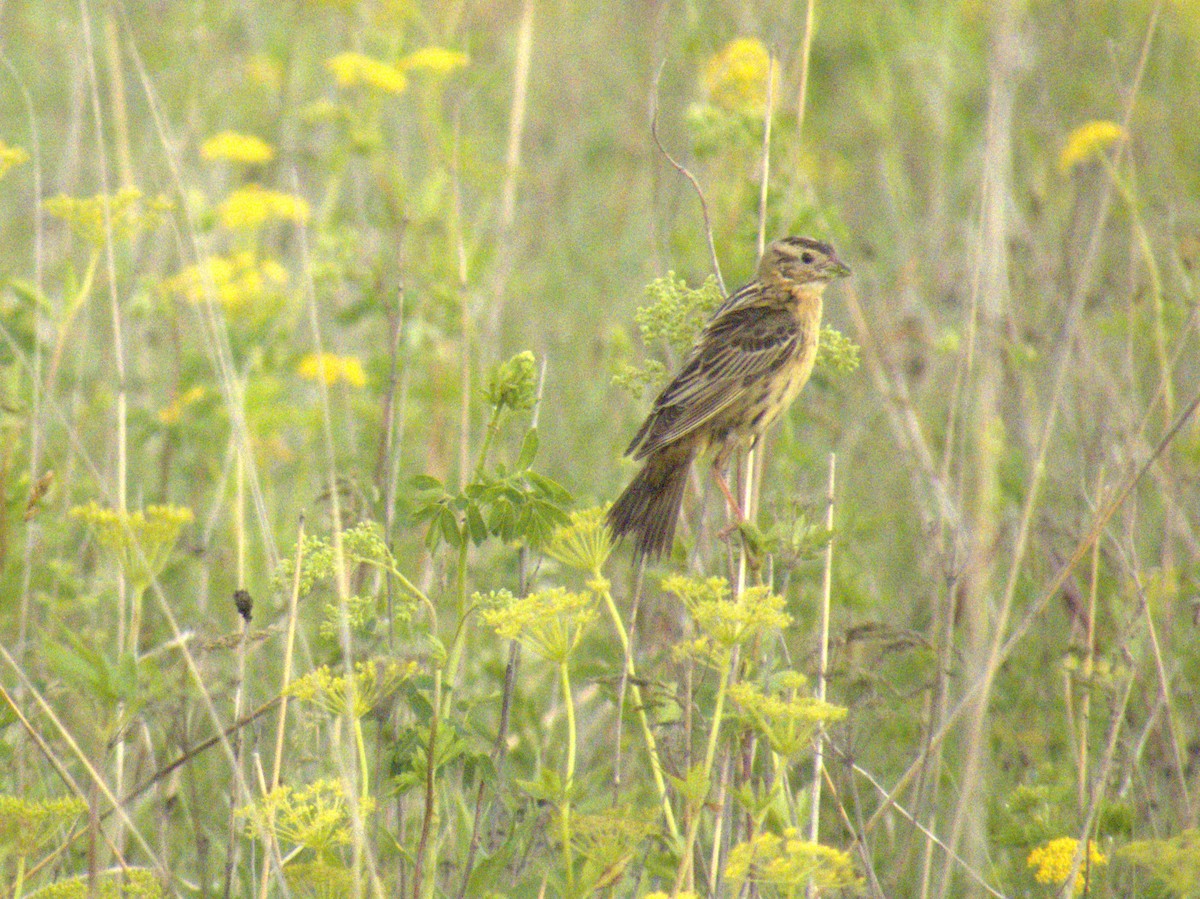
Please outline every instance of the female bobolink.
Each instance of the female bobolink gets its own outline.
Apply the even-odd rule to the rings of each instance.
[[[608,512],[608,524],[615,538],[633,533],[635,555],[658,557],[671,546],[687,477],[693,459],[711,445],[719,446],[713,470],[731,509],[740,517],[741,511],[724,478],[723,469],[735,448],[753,446],[769,425],[791,403],[810,376],[818,346],[824,288],[831,280],[851,274],[829,244],[803,237],[787,237],[770,243],[759,263],[757,278],[727,298],[708,322],[679,372],[661,393],[625,453],[646,463]]]

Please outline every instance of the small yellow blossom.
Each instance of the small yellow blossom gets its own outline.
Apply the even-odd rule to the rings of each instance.
[[[709,60],[705,68],[703,79],[709,101],[714,105],[729,111],[761,116],[766,104],[768,71],[771,67],[769,52],[759,40],[748,38],[739,38],[731,41]],[[773,101],[779,99],[777,66],[773,81]]]
[[[726,875],[738,886],[748,882],[793,888],[805,886],[809,882],[821,890],[851,887],[858,883],[849,853],[802,839],[797,828],[789,827],[780,835],[768,832],[761,833],[748,842],[739,844],[730,851],[726,867]]]
[[[1027,867],[1035,869],[1034,876],[1038,883],[1059,887],[1063,884],[1070,873],[1072,862],[1078,846],[1078,840],[1071,837],[1060,837],[1049,841],[1033,849],[1027,857]],[[1094,841],[1089,840],[1086,855],[1083,860],[1082,869],[1076,876],[1073,888],[1074,894],[1082,894],[1085,884],[1085,873],[1089,866],[1094,869],[1107,865],[1108,861],[1107,857],[1099,851]]]
[[[87,805],[81,799],[70,797],[40,800],[33,800],[7,795],[0,795],[0,852],[6,854],[11,851],[18,855],[26,855],[38,851],[53,840],[76,819],[87,812]]]
[[[353,387],[363,387],[366,383],[366,377],[360,360],[355,356],[342,356],[327,352],[311,353],[302,358],[297,367],[298,374],[304,379],[314,381],[322,380],[330,386],[342,381]]]
[[[808,747],[810,738],[819,724],[842,720],[847,715],[847,709],[810,696],[796,695],[796,689],[783,686],[786,681],[778,684],[788,695],[770,694],[750,682],[739,682],[729,687],[729,696],[738,705],[745,720],[765,737],[772,750],[786,757],[793,757]]]
[[[248,184],[234,191],[217,207],[217,213],[222,225],[229,229],[254,229],[273,219],[304,224],[310,219],[310,207],[306,200],[291,194],[266,189],[256,184]]]
[[[1127,136],[1125,130],[1113,121],[1098,120],[1089,122],[1075,129],[1068,136],[1059,157],[1059,168],[1064,173],[1093,156],[1102,152],[1115,142]]]
[[[747,588],[736,601],[730,598],[729,584],[724,578],[714,577],[703,580],[673,574],[662,581],[663,590],[675,595],[683,602],[705,639],[719,647],[730,648],[765,630],[785,628],[793,621],[783,609],[786,604],[784,598],[771,594],[766,586]]]
[[[409,54],[400,61],[399,66],[406,71],[419,70],[440,76],[445,75],[469,64],[471,58],[466,54],[436,46],[429,46],[417,50]]]
[[[260,305],[265,301],[277,299],[288,283],[288,273],[279,262],[269,259],[259,260],[253,252],[244,251],[227,256],[210,256],[200,263],[187,266],[177,274],[163,282],[160,288],[165,294],[176,294],[190,302],[198,304],[211,297],[228,311],[232,312]]]
[[[164,213],[174,206],[163,196],[144,201],[141,191],[133,187],[126,187],[111,195],[101,194],[81,198],[62,195],[46,200],[43,205],[48,213],[65,221],[76,235],[96,246],[104,246],[111,226],[112,240],[117,241],[131,238],[141,231],[155,227]]]
[[[202,144],[200,152],[203,158],[210,161],[221,160],[250,164],[259,164],[268,162],[274,158],[275,153],[271,145],[256,136],[230,131],[225,131],[211,137]]]
[[[595,507],[591,509],[571,512],[569,516],[570,523],[557,529],[545,549],[546,554],[569,566],[598,577],[612,550],[611,535],[605,522],[606,507]]]
[[[19,147],[12,147],[2,140],[0,140],[0,179],[2,179],[11,168],[24,163],[28,161],[29,157],[28,153],[23,149]]]
[[[571,593],[562,588],[551,588],[517,599],[505,590],[495,593],[485,599],[476,594],[476,602],[492,602],[494,607],[485,609],[481,614],[482,621],[504,639],[517,640],[541,657],[552,662],[564,662],[581,641],[587,627],[596,617],[591,598],[585,594]]]
[[[176,543],[183,526],[192,521],[194,516],[190,508],[164,505],[146,507],[145,510],[123,511],[107,508],[93,502],[86,505],[74,507],[69,515],[88,525],[99,544],[113,556],[115,562],[135,586],[146,586],[161,571]]]
[[[288,688],[288,694],[302,701],[309,702],[333,715],[343,714],[349,702],[355,716],[360,718],[366,715],[381,701],[394,693],[401,683],[417,672],[416,662],[403,663],[398,660],[381,660],[362,661],[356,663],[353,679],[344,673],[334,674],[328,666],[321,666],[292,682]]]
[[[157,416],[160,423],[167,425],[178,423],[181,419],[184,412],[188,407],[204,399],[207,395],[207,390],[202,386],[196,386],[175,397],[171,403],[159,410]]]
[[[290,848],[305,847],[319,854],[330,853],[351,843],[351,821],[345,785],[340,781],[325,779],[301,787],[279,786],[252,805],[239,808],[235,814],[248,820],[248,831],[265,839],[269,833]],[[374,811],[374,801],[370,795],[358,798],[359,814],[365,818]]]
[[[363,85],[397,95],[406,89],[407,79],[403,72],[395,66],[358,53],[346,52],[328,59],[324,65],[332,72],[338,85],[343,88]]]

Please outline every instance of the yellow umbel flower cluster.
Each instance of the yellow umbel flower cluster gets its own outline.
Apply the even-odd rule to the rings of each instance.
[[[345,52],[327,60],[325,66],[333,75],[339,87],[345,88],[363,85],[386,93],[399,94],[406,89],[407,79],[404,73],[395,66],[361,54],[352,52]]]
[[[311,212],[308,202],[303,198],[290,194],[270,190],[256,184],[249,184],[235,190],[217,208],[217,215],[222,225],[231,230],[246,230],[258,228],[270,220],[285,221],[302,224],[309,220]]]
[[[65,221],[76,235],[97,247],[104,246],[110,231],[115,242],[131,238],[141,231],[155,227],[163,214],[174,206],[170,201],[161,196],[144,202],[141,191],[133,187],[126,187],[113,194],[98,194],[91,197],[74,197],[62,195],[46,200],[43,205],[48,213]]]
[[[29,157],[28,153],[22,148],[9,146],[6,142],[0,139],[0,180],[4,177],[11,168],[24,163],[28,161]]]
[[[581,640],[587,626],[596,616],[591,597],[584,594],[571,593],[562,588],[551,588],[518,599],[506,591],[496,592],[485,600],[477,595],[476,601],[489,601],[496,605],[481,612],[482,621],[504,639],[517,640],[541,657],[549,661],[563,663]]]
[[[226,256],[210,256],[201,262],[186,267],[177,274],[163,282],[160,289],[166,294],[176,294],[190,302],[199,304],[211,297],[229,312],[256,306],[269,299],[277,299],[288,283],[288,272],[279,262],[269,259],[259,260],[254,252],[242,251]]]
[[[98,543],[112,554],[116,563],[135,586],[145,586],[160,572],[173,548],[184,525],[192,521],[194,516],[189,508],[156,504],[137,511],[122,511],[104,507],[93,502],[86,505],[73,508],[70,513],[71,517],[85,522],[93,532]]]
[[[599,578],[604,565],[612,551],[611,534],[605,522],[606,506],[574,511],[569,514],[570,524],[557,528],[545,549],[546,554],[566,565]]]
[[[297,365],[297,373],[306,380],[321,381],[331,386],[343,381],[353,387],[362,387],[366,385],[366,376],[360,360],[355,356],[343,356],[328,352],[306,354]]]
[[[285,845],[309,848],[318,853],[329,853],[352,842],[351,823],[345,786],[339,780],[323,779],[301,787],[285,785],[276,788],[252,805],[237,809],[238,816],[247,819],[250,833],[261,836],[272,835]],[[374,800],[370,796],[358,798],[359,814],[363,819],[374,811]]]
[[[704,70],[703,81],[710,103],[727,111],[762,116],[766,103],[770,56],[765,46],[757,39],[739,38],[730,42],[709,60]],[[777,73],[772,98],[777,99],[779,95]]]
[[[201,146],[200,153],[203,158],[210,161],[224,161],[248,164],[259,164],[271,161],[276,153],[270,144],[255,136],[232,131],[224,131],[209,138]]]
[[[1033,849],[1027,857],[1027,866],[1034,870],[1035,880],[1039,883],[1057,887],[1062,885],[1070,873],[1073,858],[1078,847],[1078,840],[1071,837],[1060,837],[1049,841]],[[1094,841],[1089,840],[1083,867],[1094,869],[1107,865],[1109,859],[1099,851]],[[1078,895],[1083,892],[1085,882],[1084,871],[1080,871],[1076,876],[1072,891]]]
[[[379,659],[355,663],[353,679],[344,673],[334,674],[328,666],[321,666],[288,685],[288,695],[313,704],[332,715],[340,715],[345,711],[347,702],[352,702],[352,713],[359,719],[372,710],[378,703],[392,694],[402,682],[413,675],[417,669],[416,663]]]
[[[782,597],[772,594],[766,586],[748,588],[735,600],[730,599],[729,583],[723,578],[714,577],[703,580],[673,574],[662,581],[664,591],[674,594],[683,602],[698,628],[708,640],[721,647],[730,648],[765,630],[786,628],[793,620],[783,609],[786,603]]]
[[[777,684],[789,696],[767,693],[756,685],[746,682],[734,683],[729,689],[730,698],[740,707],[744,719],[766,738],[773,751],[789,758],[808,748],[810,738],[819,724],[842,720],[847,715],[847,709],[810,696],[796,695],[804,678],[796,672],[785,672]]]
[[[1089,122],[1073,130],[1067,138],[1059,157],[1059,168],[1064,173],[1090,158],[1101,153],[1117,141],[1126,137],[1126,131],[1114,122],[1103,120]]]
[[[782,835],[766,832],[734,847],[730,852],[725,874],[738,886],[747,882],[797,888],[801,888],[810,882],[820,890],[855,886],[858,882],[849,853],[803,839],[795,827],[785,828]]]
[[[429,46],[417,50],[402,59],[400,65],[404,70],[417,70],[429,73],[436,76],[443,76],[469,64],[471,58],[466,54],[436,46]]]

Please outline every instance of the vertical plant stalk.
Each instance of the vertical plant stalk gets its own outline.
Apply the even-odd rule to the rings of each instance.
[[[704,782],[710,784],[720,732],[723,722],[723,711],[729,685],[732,680],[733,674],[739,663],[739,653],[735,649],[726,654],[725,663],[721,665],[721,675],[714,703],[713,719],[708,737],[702,773]],[[688,830],[675,880],[673,895],[680,891],[693,870],[694,847],[704,805],[688,799]]]
[[[815,0],[807,0],[805,19],[805,29],[802,37],[800,78],[797,99],[797,142],[802,133],[806,110],[807,91],[810,67],[811,48],[815,27]]]
[[[990,84],[983,164],[984,194],[978,249],[981,274],[977,367],[974,379],[972,405],[974,413],[970,466],[975,475],[971,560],[973,575],[967,585],[962,616],[965,634],[964,657],[969,680],[991,676],[987,668],[987,649],[992,622],[988,613],[997,573],[993,550],[999,538],[1000,506],[1000,467],[1002,460],[1004,432],[1000,409],[1002,333],[1009,310],[1008,233],[1007,204],[1011,193],[1013,112],[1017,80],[1017,9],[1005,2],[998,11],[989,71]],[[962,854],[974,868],[982,868],[986,854],[985,805],[978,800],[990,758],[986,729],[990,690],[985,690],[976,700],[967,728],[961,792],[952,822],[949,845],[956,853],[965,839]],[[949,863],[943,868],[938,895],[944,898],[953,892],[955,866]]]
[[[414,861],[413,889],[412,893],[413,899],[419,899],[422,895],[424,871],[429,850],[429,843],[433,820],[436,815],[435,778],[436,749],[440,716],[443,673],[439,667],[434,673],[434,699],[430,724],[429,742],[426,755],[426,772],[424,788],[424,810],[420,835]]]
[[[518,177],[520,169],[522,140],[526,118],[528,86],[531,66],[535,0],[524,0],[517,38],[513,88],[505,162],[505,178],[502,192],[501,209],[501,233],[509,233],[514,219]]]
[[[560,833],[565,869],[567,896],[574,895],[573,853],[571,843],[571,796],[575,771],[577,731],[575,711],[571,687],[568,661],[569,655],[565,654],[558,664],[560,685],[565,709],[567,725],[567,753],[564,767],[562,808],[560,814]]]
[[[44,272],[42,182],[39,129],[34,103],[28,89],[16,68],[4,53],[0,51],[0,62],[17,85],[21,96],[29,126],[34,192],[32,207],[34,253],[34,287],[39,298],[44,296]],[[36,485],[42,477],[42,372],[43,356],[41,340],[34,340],[31,352],[31,394],[29,414],[29,482]],[[36,518],[31,518],[26,525],[22,564],[20,605],[18,623],[19,662],[24,662],[24,654],[29,646],[28,638],[31,622],[34,560],[41,528]],[[16,779],[18,794],[23,794],[26,788],[26,753],[17,752]],[[41,302],[33,304],[33,334],[42,334],[43,310]],[[24,708],[23,688],[17,695],[18,706]]]
[[[636,708],[636,712],[646,745],[653,777],[666,824],[675,845],[680,843],[680,834],[667,790],[663,767],[655,736],[649,722],[639,685],[637,681],[630,640],[610,590],[605,589],[602,594],[602,599],[621,643],[624,656],[623,680],[628,686]]]
[[[298,522],[292,584],[289,593],[288,617],[282,669],[282,675],[271,778],[267,792],[277,789],[281,782],[285,738],[289,701],[288,690],[291,680],[298,621],[298,603],[305,531],[305,519],[302,514]],[[272,815],[265,827],[268,844],[266,849],[282,882],[282,863],[279,846],[274,834]],[[271,867],[264,865],[259,886],[259,899],[267,899],[268,877]]]
[[[1098,589],[1099,567],[1099,540],[1092,547],[1091,572],[1085,654],[1083,663],[1082,680],[1084,689],[1080,704],[1078,736],[1078,771],[1077,782],[1079,811],[1082,815],[1086,805],[1089,779],[1088,772],[1089,759],[1090,711],[1095,648],[1095,619]],[[1099,478],[1102,487],[1103,472]]]
[[[323,446],[328,466],[327,475],[332,535],[333,563],[338,606],[338,635],[342,658],[342,669],[347,685],[342,712],[346,724],[353,730],[358,727],[358,683],[355,670],[355,658],[349,623],[350,583],[343,539],[343,525],[335,450],[329,385],[322,370],[316,381],[320,400]],[[351,788],[346,789],[351,827],[351,866],[355,897],[362,895],[362,876],[364,864],[370,857],[360,799],[367,780],[366,760],[361,746],[356,746],[356,760],[352,766],[339,751],[337,758],[343,780]],[[307,229],[301,225],[298,233],[300,253],[303,262],[306,303],[314,350],[320,359],[324,348],[312,273],[313,269]],[[373,895],[382,897],[382,889],[374,863],[368,866]],[[291,172],[293,193],[300,194],[297,172]]]
[[[101,107],[91,20],[88,0],[80,0],[81,30],[84,38],[86,67],[92,111],[96,132],[96,158],[102,193],[105,199],[102,204],[105,239],[104,253],[113,337],[112,354],[115,371],[117,400],[116,421],[117,461],[115,502],[123,528],[127,525],[127,388],[125,350],[123,342],[123,325],[117,289],[117,278],[112,217],[108,199],[111,191],[106,148],[107,144]],[[114,785],[116,794],[123,794],[126,743],[122,737],[116,744],[114,756]],[[130,613],[130,628],[123,645],[118,634],[119,651],[136,653],[139,640],[132,607]],[[124,568],[117,566],[117,596],[119,604],[123,609],[130,600]],[[113,841],[118,847],[123,844],[124,818],[119,818]],[[117,710],[118,715],[123,714],[123,703]]]
[[[827,693],[829,636],[830,630],[834,516],[835,502],[836,454],[831,453],[829,457],[829,469],[825,526],[829,536],[825,551],[822,584],[822,601],[818,644],[817,699],[824,702]],[[809,828],[809,840],[814,843],[819,842],[820,805],[822,782],[824,739],[824,723],[818,724],[815,740]]]
[[[226,898],[232,895],[232,881],[238,858],[238,827],[234,810],[245,804],[249,797],[243,791],[246,782],[240,777],[231,778],[229,789],[230,814],[228,824],[223,894]],[[235,496],[234,517],[237,579],[236,586],[239,591],[245,588],[244,477],[243,461],[240,451],[235,450]],[[246,666],[246,652],[250,621],[239,614],[238,619],[241,631],[237,649],[232,720],[237,721],[241,719],[244,700],[244,686]],[[243,734],[239,727],[232,736],[233,763],[237,770],[242,771]],[[263,866],[263,877],[269,869],[269,862]]]

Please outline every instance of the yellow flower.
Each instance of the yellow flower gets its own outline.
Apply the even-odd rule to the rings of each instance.
[[[1098,120],[1089,122],[1073,130],[1067,138],[1059,158],[1059,168],[1064,173],[1093,156],[1102,152],[1115,142],[1127,136],[1125,130],[1114,122],[1105,120]]]
[[[570,524],[558,527],[545,549],[546,553],[564,564],[598,577],[612,550],[611,535],[604,520],[606,507],[594,507],[590,509],[570,512]]]
[[[363,717],[398,689],[401,683],[413,676],[417,670],[416,662],[403,663],[397,660],[377,660],[357,661],[352,679],[344,673],[334,674],[328,666],[320,666],[290,683],[287,692],[301,701],[309,702],[335,716],[343,713],[349,700],[355,717]]]
[[[421,70],[436,75],[445,75],[470,63],[470,57],[466,54],[436,46],[429,46],[415,51],[402,59],[399,66],[405,70]]]
[[[93,501],[87,505],[74,507],[69,515],[87,524],[101,546],[108,550],[119,567],[135,585],[146,585],[161,571],[176,543],[180,532],[185,525],[193,520],[193,513],[189,508],[176,506],[148,506],[145,510],[123,511],[103,507]]]
[[[85,199],[62,195],[46,200],[43,205],[50,214],[67,222],[73,233],[99,247],[105,244],[110,225],[114,241],[131,238],[142,230],[155,227],[163,213],[174,205],[162,196],[144,201],[139,189],[127,186],[111,195],[99,194]]]
[[[193,303],[203,303],[210,296],[228,311],[236,311],[260,305],[270,299],[277,299],[288,280],[288,273],[278,262],[270,259],[259,261],[253,252],[244,251],[227,256],[210,256],[200,263],[188,266],[172,277],[163,282],[160,289],[165,293],[174,293]]]
[[[28,153],[24,149],[17,147],[11,147],[2,140],[0,140],[0,180],[12,168],[28,161],[29,157]]]
[[[304,379],[314,381],[323,380],[328,386],[343,381],[354,387],[363,387],[366,383],[366,377],[360,360],[354,356],[341,356],[327,352],[311,353],[302,358],[297,368],[298,374]]]
[[[729,111],[759,116],[763,113],[767,95],[767,80],[771,57],[764,45],[756,39],[738,38],[730,42],[709,60],[705,68],[703,79],[709,102]],[[776,67],[772,94],[773,100],[779,100],[778,71]]]
[[[251,805],[238,808],[237,816],[247,819],[249,832],[265,838],[269,833],[290,846],[304,847],[319,853],[329,853],[352,842],[351,821],[345,785],[339,781],[325,779],[297,787],[286,785],[277,787]],[[358,798],[359,814],[365,818],[374,812],[374,799],[366,796]]]
[[[346,52],[326,60],[325,65],[333,74],[340,88],[364,85],[386,92],[396,94],[402,93],[406,88],[407,80],[403,72],[397,67],[358,53]]]
[[[190,389],[179,395],[168,405],[159,410],[157,417],[162,424],[166,425],[175,424],[180,420],[185,409],[189,406],[198,402],[206,397],[208,391],[202,385]]]
[[[1061,837],[1049,841],[1033,849],[1027,857],[1027,867],[1035,869],[1034,877],[1037,882],[1057,887],[1063,884],[1070,872],[1072,861],[1078,846],[1078,841],[1070,837]],[[1073,893],[1078,894],[1082,893],[1085,885],[1084,872],[1089,866],[1093,869],[1107,865],[1109,859],[1098,850],[1094,841],[1089,840],[1086,855],[1083,861],[1082,870],[1077,874],[1073,887]]]
[[[250,164],[265,163],[274,158],[274,149],[267,143],[258,137],[231,131],[224,131],[206,140],[201,146],[201,156],[208,161],[223,160]]]
[[[834,848],[802,839],[797,828],[789,827],[780,835],[767,832],[761,833],[748,842],[739,844],[730,851],[725,874],[738,886],[750,882],[795,888],[804,885],[810,881],[821,890],[853,886],[858,883],[849,854]]]
[[[482,623],[494,630],[502,639],[517,640],[541,657],[551,662],[564,662],[579,644],[588,626],[596,617],[591,598],[584,594],[571,593],[561,588],[551,588],[517,599],[506,591],[499,591],[486,598],[476,594],[476,602],[490,601],[495,605],[481,612]]]
[[[831,704],[810,696],[795,695],[803,679],[784,676],[778,679],[777,685],[785,695],[766,692],[756,685],[748,682],[740,682],[729,687],[729,696],[740,708],[744,719],[764,736],[773,751],[787,757],[793,757],[808,747],[811,736],[820,723],[839,721],[845,717],[848,709]]]
[[[230,229],[255,229],[272,218],[302,224],[310,219],[310,207],[306,200],[295,195],[269,190],[255,184],[249,184],[236,190],[219,205],[217,212],[222,225]]]

